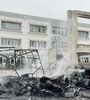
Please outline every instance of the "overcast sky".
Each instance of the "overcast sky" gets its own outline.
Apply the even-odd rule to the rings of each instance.
[[[31,15],[39,16],[44,17],[46,17],[58,19],[65,19],[66,21],[67,15],[67,10],[80,10],[89,11],[90,13],[90,0],[0,0],[0,10],[2,11],[6,11],[20,13]]]

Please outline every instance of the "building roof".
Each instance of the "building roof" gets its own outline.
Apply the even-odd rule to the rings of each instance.
[[[63,20],[56,19],[48,18],[41,17],[29,15],[22,14],[9,12],[5,11],[0,11],[0,16],[3,16],[10,17],[24,19],[33,20],[40,21],[49,22],[52,24],[50,25],[56,26],[60,26],[67,27],[67,21]],[[90,28],[90,24],[84,23],[79,23],[78,26]]]
[[[0,11],[0,16],[12,17],[15,18],[26,19],[30,20],[43,21],[48,22],[57,23],[57,24],[62,22],[62,23],[67,21],[55,19],[49,18],[47,18],[36,16],[23,14],[15,13],[4,11]]]
[[[47,21],[45,22],[49,21],[49,18],[46,18],[35,16],[22,14],[9,12],[4,11],[0,11],[0,16],[3,16],[16,18],[25,19],[37,20],[40,21],[38,20],[43,21]]]

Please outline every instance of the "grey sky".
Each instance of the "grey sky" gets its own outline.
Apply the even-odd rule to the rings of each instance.
[[[71,9],[75,9],[80,10],[89,11],[90,13],[90,0],[0,0],[0,10],[12,12],[27,14],[32,15],[46,17],[58,19],[66,19],[67,17],[67,10]]]

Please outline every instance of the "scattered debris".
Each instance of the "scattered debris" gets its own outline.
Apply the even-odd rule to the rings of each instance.
[[[61,76],[57,78],[52,79],[54,78],[43,77],[39,78],[31,77],[29,77],[29,74],[25,74],[20,77],[12,76],[4,77],[2,78],[6,81],[2,84],[0,84],[0,95],[2,98],[3,94],[5,96],[9,96],[13,94],[16,96],[20,96],[25,95],[32,96],[47,97],[45,96],[49,97],[47,96],[62,97],[60,96],[65,97],[77,97],[79,96],[79,92],[81,88],[81,87],[88,88],[86,87],[90,84],[90,80],[86,78],[78,76],[77,75],[78,74],[74,73],[76,75],[73,75],[72,74],[71,79],[67,77],[64,80],[64,75]]]
[[[51,79],[47,77],[37,78],[29,77],[29,75],[28,74],[22,75],[20,78],[20,79],[17,77],[13,77],[11,76],[2,78],[5,79],[6,82],[5,83],[1,85],[0,90],[0,96],[7,95],[11,95],[13,94],[17,96],[28,95],[43,96],[43,97],[46,96],[53,96],[57,97],[61,96],[65,96],[65,92],[68,88],[67,85],[64,84],[66,84],[62,77],[58,77],[57,79]]]

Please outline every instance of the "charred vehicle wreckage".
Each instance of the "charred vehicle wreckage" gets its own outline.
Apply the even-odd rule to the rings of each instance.
[[[85,89],[89,88],[90,86],[90,70],[86,70],[82,72],[76,71],[73,72],[68,76],[67,77],[63,75],[62,76],[54,77],[46,77],[45,74],[44,70],[42,66],[42,62],[41,63],[40,57],[38,51],[39,50],[23,50],[17,49],[19,50],[14,50],[12,51],[15,51],[12,53],[15,53],[11,55],[9,59],[11,59],[10,60],[14,58],[15,65],[12,66],[12,69],[16,72],[17,76],[7,75],[9,76],[2,76],[0,80],[1,80],[0,85],[0,96],[12,96],[10,95],[21,96],[23,95],[28,96],[36,96],[43,97],[50,96],[59,97],[74,97],[79,95],[79,91],[84,88]],[[33,59],[35,64],[34,68],[35,70],[31,73],[26,73],[20,76],[17,70],[16,71],[16,66],[18,66],[18,59],[22,61],[21,57],[22,58],[26,56],[23,55],[26,55]],[[43,74],[42,77],[37,77],[37,72],[38,70],[42,71]],[[36,64],[35,59],[38,59],[40,62],[39,66],[40,65],[41,65],[39,68]],[[5,57],[3,54],[1,55],[8,59],[8,55],[5,54]],[[13,49],[11,49],[10,48],[11,52],[12,50]],[[30,55],[30,56],[28,55],[29,53]],[[37,55],[37,56],[34,55],[38,54]],[[10,62],[9,65],[10,67]],[[10,68],[11,70],[11,67]]]
[[[75,79],[74,76],[72,80],[68,79],[68,78],[67,76],[64,80],[63,76],[57,77],[59,78],[53,78],[55,79],[51,78],[45,77],[44,76],[40,78],[30,77],[29,78],[29,74],[25,74],[20,77],[20,78],[15,76],[11,76],[3,77],[3,80],[5,80],[5,83],[1,84],[0,89],[0,93],[1,97],[3,95],[10,95],[15,94],[13,95],[20,96],[24,95],[31,96],[29,95],[43,97],[49,96],[52,97],[50,96],[59,97],[71,97],[78,96],[79,94],[79,90],[83,88],[86,89],[84,88],[89,88],[90,86],[90,79],[88,83],[87,81],[88,84],[86,84],[86,79],[82,79],[82,77],[80,80],[80,76],[77,80],[75,75]]]

